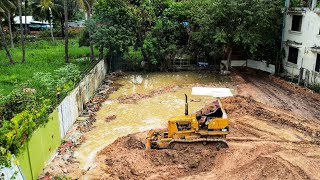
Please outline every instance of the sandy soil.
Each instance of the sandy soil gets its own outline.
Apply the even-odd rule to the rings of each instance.
[[[217,151],[209,147],[199,146],[191,146],[182,150],[160,150],[144,151],[145,132],[135,134],[120,138],[100,152],[97,157],[97,166],[85,171],[79,171],[71,160],[67,167],[63,166],[63,175],[82,179],[83,174],[92,179],[192,179],[211,179],[215,178],[222,179],[320,179],[320,95],[308,90],[294,85],[277,78],[255,71],[250,70],[245,73],[233,73],[232,78],[237,89],[237,96],[223,99],[223,104],[228,111],[231,132],[227,139],[229,145],[228,149]],[[55,171],[50,171],[49,175],[56,175]]]

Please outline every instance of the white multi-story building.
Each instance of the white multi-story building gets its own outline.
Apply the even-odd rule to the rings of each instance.
[[[320,0],[286,0],[286,10],[284,18],[283,41],[283,46],[285,51],[284,66],[285,71],[287,75],[292,76],[298,76],[299,82],[304,82],[310,84],[320,84]]]

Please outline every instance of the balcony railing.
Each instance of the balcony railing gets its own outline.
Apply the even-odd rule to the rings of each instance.
[[[312,0],[290,0],[290,8],[307,8],[312,6]]]
[[[320,13],[320,0],[318,0],[315,6],[314,11],[316,13]]]

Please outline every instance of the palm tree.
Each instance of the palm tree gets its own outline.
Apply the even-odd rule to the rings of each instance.
[[[7,43],[6,41],[4,32],[2,26],[2,20],[4,16],[6,11],[10,11],[9,10],[14,8],[14,5],[8,0],[2,0],[0,3],[0,27],[1,39],[1,43],[5,49],[7,55],[9,59],[11,64],[14,64],[15,63],[8,48]]]
[[[52,40],[54,41],[53,28],[52,23],[53,15],[53,11],[60,5],[55,4],[53,0],[35,0],[31,3],[31,7],[33,11],[33,12],[37,12],[33,14],[34,16],[35,17],[36,17],[43,20],[48,20],[50,24],[50,28]]]
[[[97,0],[77,0],[80,5],[84,10],[85,8],[86,14],[86,20],[91,17],[92,13],[93,6],[96,1]]]
[[[19,13],[20,29],[21,35],[22,51],[22,63],[25,63],[26,62],[25,55],[25,43],[24,30],[22,22],[22,17],[21,0],[18,0],[18,7]],[[25,25],[26,27],[26,23],[25,21]]]
[[[65,30],[64,28],[65,36],[65,62],[67,63],[69,62],[68,47],[68,4],[67,0],[64,0],[64,10],[65,24],[64,26]]]

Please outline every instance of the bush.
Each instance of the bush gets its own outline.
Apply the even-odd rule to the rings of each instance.
[[[314,91],[318,93],[320,93],[320,84],[313,84],[315,85],[311,85],[309,88]]]
[[[127,62],[125,63],[131,67],[126,67],[132,70],[134,70],[139,69],[144,58],[142,53],[141,49],[139,49],[135,50],[134,47],[129,47],[128,51],[124,56],[124,60]]]
[[[35,100],[32,92],[26,90],[28,86],[28,84],[24,84],[20,85],[16,84],[18,85],[15,85],[15,89],[8,95],[7,96],[3,96],[0,100],[0,120],[10,119],[14,117],[17,114],[21,112],[29,106]],[[2,126],[3,121],[0,121],[0,126]]]
[[[40,32],[39,37],[42,38],[51,38],[51,31],[49,30],[44,30]],[[53,35],[55,38],[58,37],[63,37],[60,29],[53,29]],[[79,36],[80,33],[75,31],[69,31],[68,33],[68,37],[70,38],[74,38],[78,36]]]
[[[79,42],[79,47],[86,46],[90,46],[89,33],[86,27],[85,30],[84,28],[80,35]]]
[[[16,85],[14,91],[6,96],[0,94],[0,166],[3,165],[7,166],[10,165],[11,158],[11,154],[19,153],[23,148],[23,145],[28,142],[34,131],[39,127],[47,123],[49,114],[53,111],[53,108],[59,100],[57,97],[61,97],[61,100],[71,90],[72,90],[80,78],[80,72],[75,64],[69,64],[56,70],[52,73],[47,73],[39,72],[34,74],[34,80],[39,83],[37,89],[45,89],[38,94],[34,89],[29,88],[29,84]],[[43,98],[44,94],[47,98]]]
[[[67,95],[67,91],[68,92],[72,89],[73,89],[76,83],[80,78],[80,73],[81,73],[76,65],[72,64],[69,64],[64,67],[60,68],[56,70],[52,73],[40,72],[35,73],[34,78],[38,84],[38,88],[43,90],[41,95],[45,95],[52,98],[50,99],[54,102],[58,101],[57,100],[57,98],[61,98]]]

